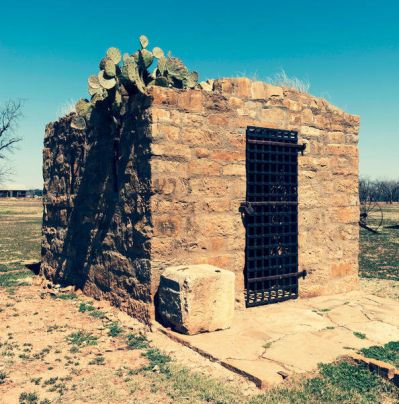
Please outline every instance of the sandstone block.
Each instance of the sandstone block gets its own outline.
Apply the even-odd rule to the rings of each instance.
[[[173,126],[164,124],[156,123],[157,124],[152,124],[151,131],[153,142],[158,142],[162,141],[165,143],[178,142],[179,140],[180,132],[180,128]]]
[[[221,79],[215,80],[214,87],[215,91],[220,92],[226,94],[230,94],[238,97],[247,98],[251,97],[251,80],[244,78],[235,78]]]
[[[165,121],[169,121],[170,119],[170,115],[171,115],[170,111],[160,108],[154,107],[151,110],[152,121],[154,122]]]
[[[204,159],[198,159],[196,160],[192,160],[189,164],[188,168],[191,175],[201,175],[205,176],[220,175],[221,167],[219,163]]]
[[[196,112],[201,112],[203,108],[204,97],[202,92],[197,90],[187,90],[189,91],[180,92],[177,103],[179,108],[189,111]]]
[[[252,82],[251,94],[253,99],[268,99],[271,97],[275,97],[282,98],[283,96],[283,88],[269,84],[259,81],[256,81]]]
[[[173,158],[189,160],[191,159],[191,149],[187,146],[180,145],[178,148],[173,145],[167,144],[151,144],[151,151],[153,156],[159,156]]]
[[[161,276],[158,294],[159,298],[159,314],[164,321],[179,332],[191,335],[203,332],[209,332],[229,328],[233,320],[234,308],[234,292],[235,276],[233,272],[220,269],[210,265],[201,264],[193,265],[170,267],[165,270]]]
[[[229,164],[223,167],[223,174],[225,175],[244,176],[246,175],[246,168],[244,164]]]

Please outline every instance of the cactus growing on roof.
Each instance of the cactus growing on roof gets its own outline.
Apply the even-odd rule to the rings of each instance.
[[[122,58],[120,50],[114,47],[109,48],[99,64],[100,70],[98,74],[89,76],[88,81],[88,91],[92,100],[79,100],[76,106],[77,117],[73,122],[73,128],[80,130],[84,130],[90,118],[92,109],[99,102],[105,103],[113,114],[118,113],[124,97],[137,93],[146,94],[150,86],[172,87],[184,89],[199,87],[198,80],[198,73],[189,71],[180,59],[173,57],[170,50],[166,56],[161,48],[155,46],[152,51],[148,50],[149,40],[144,34],[139,37],[140,49],[133,54],[125,53]],[[151,74],[148,69],[153,65],[156,60],[155,68]]]

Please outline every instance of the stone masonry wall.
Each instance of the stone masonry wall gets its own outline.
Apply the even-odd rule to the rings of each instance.
[[[217,79],[213,92],[195,91],[180,91],[158,88],[153,88],[151,161],[153,192],[151,207],[154,230],[152,241],[152,269],[154,274],[153,293],[156,292],[158,275],[167,265],[207,263],[236,272],[237,301],[243,303],[245,230],[238,210],[241,201],[245,201],[246,183],[245,158],[245,132],[248,125],[299,131],[299,143],[307,143],[305,155],[299,157],[299,270],[307,269],[308,277],[300,283],[300,296],[312,296],[346,291],[358,287],[358,151],[357,147],[359,118],[345,113],[322,99],[263,83],[242,79]]]
[[[47,126],[45,135],[43,159],[44,197],[42,258],[41,272],[56,283],[74,284],[93,297],[106,299],[144,322],[149,322],[151,297],[150,288],[151,281],[150,260],[150,232],[151,216],[149,208],[150,188],[148,99],[143,96],[130,100],[127,114],[121,125],[120,142],[115,142],[110,123],[106,119],[98,125],[97,129],[84,133],[71,129],[69,116]]]
[[[91,296],[107,299],[141,321],[149,323],[154,316],[159,276],[166,267],[173,265],[207,263],[235,272],[237,307],[243,307],[245,244],[245,231],[238,208],[246,193],[245,148],[245,132],[248,125],[299,131],[299,143],[307,143],[305,155],[299,157],[299,270],[307,269],[309,276],[299,284],[300,296],[309,296],[346,291],[357,287],[358,255],[358,117],[347,114],[319,98],[244,78],[215,80],[213,92],[198,90],[181,90],[153,87],[148,97],[136,96],[126,100],[128,110],[121,123],[120,142],[115,142],[110,123],[105,121],[94,130],[83,132],[70,129],[71,115],[47,126],[45,135],[43,164],[44,190],[43,239],[41,273],[56,282],[74,284]]]

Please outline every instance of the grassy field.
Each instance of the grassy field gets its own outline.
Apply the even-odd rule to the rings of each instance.
[[[399,225],[399,203],[395,203],[391,205],[386,204],[382,205],[384,218],[383,227],[379,229],[380,234],[374,234],[364,229],[361,229],[360,236],[360,273],[363,278],[374,278],[399,281],[399,228],[390,228],[388,226]],[[371,218],[371,223],[375,222],[377,219],[375,216]]]
[[[26,269],[25,264],[40,261],[40,244],[42,213],[41,212],[41,201],[37,200],[26,200],[14,201],[0,200],[0,285],[4,287],[9,287],[23,284],[26,278],[32,275],[31,271]]]
[[[24,264],[39,261],[41,209],[39,201],[0,201],[0,322],[7,327],[0,327],[0,403],[68,403],[72,402],[181,403],[246,403],[250,404],[271,403],[399,403],[399,389],[360,366],[344,362],[320,365],[318,372],[299,377],[265,393],[243,391],[243,383],[219,379],[212,374],[197,371],[179,362],[174,355],[165,352],[142,330],[129,328],[120,321],[117,315],[105,312],[91,299],[72,293],[53,295],[40,293],[38,288],[31,284],[32,274]],[[376,277],[393,282],[398,280],[398,257],[397,253],[399,230],[386,230],[380,235],[370,235],[361,231],[361,275],[369,278]],[[362,353],[367,356],[385,360],[395,365],[399,364],[399,342],[381,347],[372,347]],[[386,217],[392,224],[399,218],[399,205],[386,208]]]

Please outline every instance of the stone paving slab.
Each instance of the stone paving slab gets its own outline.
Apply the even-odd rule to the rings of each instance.
[[[252,379],[260,387],[265,387],[279,383],[287,375],[315,370],[320,362],[332,362],[340,356],[356,351],[361,348],[394,340],[399,340],[399,301],[368,295],[361,291],[355,291],[344,294],[303,299],[265,306],[236,311],[232,328],[226,330],[189,336],[164,329],[162,330],[170,336],[213,360],[217,360],[225,366]]]

